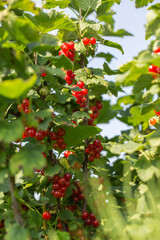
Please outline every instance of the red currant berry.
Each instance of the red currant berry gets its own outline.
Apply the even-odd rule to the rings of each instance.
[[[59,148],[62,150],[66,149],[66,145],[67,147],[66,143],[63,142],[63,143],[59,145]]]
[[[88,160],[91,162],[93,162],[95,158],[95,157],[96,156],[93,155],[89,156]]]
[[[68,181],[67,180],[65,185],[67,188],[72,184]]]
[[[78,197],[73,197],[73,201],[76,202],[80,201],[79,200]]]
[[[61,189],[60,188],[60,187],[58,183],[55,183],[52,185],[52,189],[57,190]]]
[[[66,178],[63,177],[58,180],[58,184],[61,186],[65,186],[67,181]]]
[[[157,112],[156,110],[154,111],[156,115],[160,116],[160,111]]]
[[[31,112],[29,108],[25,108],[24,112],[27,114]]]
[[[82,220],[83,219],[87,219],[89,217],[89,213],[87,211],[83,211],[81,215]]]
[[[93,118],[89,118],[91,119],[88,119],[88,125],[92,125],[94,123],[94,119]]]
[[[86,37],[84,37],[82,41],[83,41],[84,45],[88,45],[90,42],[90,40]]]
[[[24,109],[22,104],[19,104],[17,107],[18,111],[20,112],[24,112]]]
[[[102,103],[100,102],[102,101],[97,101],[96,104],[96,108],[97,106],[98,110],[101,110],[103,107]]]
[[[156,73],[157,71],[157,66],[154,65],[150,65],[148,69],[150,71],[148,72]]]
[[[29,136],[31,137],[35,137],[36,133],[36,129],[32,128],[28,131]]]
[[[61,49],[58,53],[58,55],[63,55],[64,53]]]
[[[89,215],[92,220],[93,218],[93,220],[97,218],[95,217],[94,213],[91,212]]]
[[[83,88],[84,86],[84,82],[82,81],[78,81],[77,84],[78,87]]]
[[[88,90],[85,88],[83,89],[82,90],[82,95],[84,95],[84,96],[88,94]]]
[[[54,143],[53,145],[53,149],[58,149],[59,147],[58,143]]]
[[[59,137],[60,136],[64,136],[65,134],[65,130],[62,128],[60,128],[57,133]]]
[[[98,140],[94,140],[93,145],[97,147],[101,146],[101,141],[97,139]]]
[[[75,42],[71,41],[67,43],[69,44],[68,45],[69,49],[72,49],[70,50],[74,49],[74,43]]]
[[[41,77],[45,77],[47,74],[48,73],[44,72],[41,74]]]
[[[30,103],[29,99],[23,99],[22,104],[24,108],[25,108],[29,107]]]
[[[45,137],[44,136],[42,132],[38,131],[39,132],[36,132],[35,136],[36,140],[40,141],[41,140]]]
[[[86,218],[88,219],[85,219],[85,224],[87,225],[91,225],[92,221],[90,218]]]
[[[66,43],[62,43],[61,48],[64,53],[67,53],[69,50],[68,44]]]
[[[67,54],[68,58],[73,59],[75,54],[73,53],[75,52],[69,51]]]
[[[71,174],[69,173],[65,173],[64,176],[64,177],[68,182],[71,178]]]
[[[85,197],[86,196],[82,193],[78,196],[79,200],[83,200]]]
[[[155,125],[157,122],[155,118],[151,118],[149,121],[149,122],[151,125]]]
[[[96,44],[96,38],[92,37],[91,39],[90,37],[90,42],[92,45]]]
[[[153,51],[153,52],[157,54],[158,53],[160,53],[160,47],[158,47],[158,48]]]
[[[60,190],[61,192],[65,192],[67,189],[67,187],[61,187]]]
[[[68,158],[70,154],[70,150],[69,152],[68,150],[64,152],[64,156],[67,158]]]
[[[51,140],[54,140],[52,141],[57,140],[57,134],[55,132],[51,132],[49,135]]]
[[[55,190],[54,195],[56,198],[61,198],[62,197],[62,193],[60,191],[56,191]]]
[[[95,227],[98,227],[99,225],[99,221],[96,219],[92,221],[92,225]]]
[[[42,214],[44,215],[42,215],[45,220],[50,220],[51,219],[51,215],[49,211],[48,213],[47,211]]]
[[[62,138],[58,138],[57,141],[58,145],[62,145],[60,144],[64,143],[64,139]]]

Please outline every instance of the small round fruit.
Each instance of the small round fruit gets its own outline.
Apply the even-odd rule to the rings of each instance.
[[[83,88],[84,86],[84,82],[82,81],[78,81],[77,84],[78,87]]]
[[[65,134],[65,130],[62,128],[60,128],[57,133],[59,137],[60,136],[64,136]]]
[[[58,180],[58,184],[61,186],[65,186],[67,181],[65,177],[63,177]]]
[[[96,219],[92,221],[92,225],[95,227],[98,227],[99,225],[99,221]]]
[[[82,220],[83,219],[87,219],[89,217],[89,213],[87,211],[83,211],[81,215]]]
[[[154,111],[156,115],[160,116],[160,111],[157,112],[156,110]]]
[[[65,142],[63,142],[63,143],[59,145],[59,148],[62,150],[66,149],[66,145],[67,146]]]
[[[82,95],[84,95],[84,96],[88,94],[88,90],[85,88],[83,88],[82,91]]]
[[[55,190],[54,195],[56,198],[61,198],[62,196],[62,192],[60,191],[56,191]]]
[[[74,43],[75,42],[71,41],[67,43],[69,44],[68,45],[69,49],[72,49],[70,50],[74,49]]]
[[[45,220],[50,220],[51,219],[51,215],[49,211],[48,213],[47,211],[42,214],[44,215],[42,215]]]
[[[91,225],[92,221],[90,218],[86,218],[88,219],[85,219],[85,224],[87,225]]]
[[[149,122],[151,125],[155,125],[157,122],[155,118],[151,118],[149,121]]]
[[[24,108],[29,107],[30,103],[29,99],[23,99],[22,104]]]
[[[44,134],[43,136],[42,132],[38,131],[40,132],[36,132],[35,137],[37,141],[38,139],[38,141],[43,139],[44,138]]]
[[[157,72],[156,69],[157,71],[157,66],[153,65],[150,65],[148,69],[149,72],[156,73]]]
[[[57,140],[57,134],[55,132],[51,132],[49,135],[51,140],[54,140],[52,141]]]
[[[48,73],[44,72],[41,74],[41,77],[45,77],[47,74]]]
[[[89,38],[85,37],[84,37],[82,41],[83,41],[84,45],[88,45],[90,42]]]
[[[36,129],[32,128],[28,131],[29,136],[31,137],[35,137],[36,133]]]
[[[90,42],[92,45],[96,44],[96,38],[92,37],[91,39],[90,37]]]
[[[69,173],[65,173],[64,176],[65,179],[69,181],[71,178],[71,174]]]
[[[66,43],[62,43],[61,48],[64,53],[67,53],[69,50],[68,44]]]

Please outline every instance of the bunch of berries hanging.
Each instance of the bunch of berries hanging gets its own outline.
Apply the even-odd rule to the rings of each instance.
[[[22,103],[17,106],[17,108],[19,112],[23,112],[27,114],[31,112],[32,110],[30,108],[30,103],[29,99],[23,99]]]
[[[89,39],[90,38],[84,37],[82,40],[83,44],[87,46],[91,44],[93,45],[96,44],[96,38],[93,37]]]
[[[85,87],[84,89],[84,83],[83,81],[79,81],[78,80],[77,85],[72,85],[72,87],[78,87],[82,89],[81,91],[77,91],[76,93],[76,91],[72,91],[72,95],[76,97],[77,101],[76,101],[78,105],[79,103],[81,108],[86,107],[87,98],[85,97],[88,93],[88,91]]]
[[[58,54],[60,55],[64,55],[70,59],[72,61],[76,60],[75,59],[75,57],[74,59],[75,55],[74,42],[71,41],[67,43],[66,42],[62,43],[61,48],[61,49]]]
[[[70,185],[71,175],[70,173],[65,173],[63,177],[58,176],[60,175],[55,175],[53,178],[53,182],[51,194],[57,198],[65,197],[65,193],[67,189]]]
[[[92,225],[94,227],[98,227],[99,226],[99,222],[96,218],[94,214],[92,213],[89,214],[87,211],[83,211],[81,215],[81,217],[84,221],[85,219],[85,225]]]
[[[67,70],[66,75],[64,79],[65,79],[67,84],[70,85],[74,82],[72,81],[75,80],[75,76],[77,75],[73,74],[75,73],[71,71],[73,70]]]
[[[57,133],[53,131],[49,133],[49,136],[52,141],[57,141],[53,144],[53,148],[55,149],[59,149],[58,148],[62,149],[62,150],[66,148],[66,143],[65,143],[63,138],[62,138],[65,134],[65,130],[62,128],[60,128],[57,132]]]
[[[96,140],[92,143],[94,144],[89,144],[85,151],[86,151],[86,152],[89,156],[88,160],[91,162],[92,162],[96,159],[100,158],[101,157],[100,153],[103,149],[103,147],[100,140]]]
[[[97,119],[99,115],[99,110],[101,110],[103,106],[101,102],[102,101],[97,101],[95,106],[90,107],[90,108],[92,112],[90,115],[90,119],[88,119],[88,125],[92,125],[95,119]]]
[[[43,140],[48,134],[49,133],[48,129],[47,131],[42,130],[38,130],[38,132],[34,127],[30,127],[26,126],[25,129],[25,131],[23,133],[23,139],[27,137],[33,137],[31,138],[35,137],[36,140],[39,141]]]
[[[81,191],[81,189],[83,189],[79,181],[75,181],[74,184],[75,185],[77,189],[73,189],[73,194],[72,195],[74,203],[75,202],[77,202],[83,200],[85,196],[84,195]]]

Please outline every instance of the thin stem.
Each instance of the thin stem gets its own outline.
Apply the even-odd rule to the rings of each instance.
[[[15,192],[16,188],[15,183],[15,178],[9,175],[9,183],[11,196],[12,202],[12,210],[13,210],[16,221],[16,222],[22,226],[24,223],[23,219],[21,215],[20,209],[18,201],[15,196]]]

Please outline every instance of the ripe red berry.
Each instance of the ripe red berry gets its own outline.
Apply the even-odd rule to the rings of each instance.
[[[81,215],[82,220],[83,219],[87,219],[89,217],[89,213],[87,211],[83,211]]]
[[[70,50],[74,49],[74,43],[75,42],[71,41],[67,43],[69,44],[68,45],[69,49],[72,49]]]
[[[150,65],[148,69],[150,71],[148,72],[156,73],[157,71],[157,66],[154,65]]]
[[[35,128],[31,128],[28,132],[29,136],[31,137],[35,137],[36,133],[36,129]]]
[[[63,55],[64,53],[61,49],[58,53],[58,55]]]
[[[44,72],[41,74],[41,77],[45,77],[47,74],[48,73]]]
[[[58,180],[58,184],[61,186],[65,186],[67,181],[65,177],[63,177]]]
[[[44,137],[43,133],[39,131],[38,132],[37,131],[35,135],[36,139],[37,141],[38,139],[38,141],[43,139]]]
[[[30,104],[30,103],[29,99],[23,99],[22,104],[24,108],[28,108]]]
[[[71,174],[69,173],[65,173],[64,175],[64,179],[65,177],[67,181],[68,179],[68,182],[71,178]]]
[[[59,147],[58,143],[54,143],[53,145],[53,149],[58,149]]]
[[[52,141],[57,140],[57,134],[55,132],[51,132],[49,135],[51,140],[54,140]]]
[[[32,111],[28,108],[25,108],[24,112],[27,114],[31,112]]]
[[[88,45],[90,42],[90,40],[86,37],[84,37],[82,41],[83,41],[84,45]]]
[[[63,142],[63,143],[59,145],[59,148],[62,150],[66,149],[66,145],[67,146],[65,142]]]
[[[91,39],[90,37],[90,42],[93,46],[96,42],[96,38],[92,37]]]
[[[96,108],[97,106],[98,110],[101,110],[103,107],[102,103],[100,102],[102,101],[97,101],[96,104]]]
[[[151,118],[149,121],[149,122],[151,125],[155,125],[157,122],[155,118]]]
[[[94,140],[93,145],[98,147],[101,146],[101,141],[97,139],[98,140]]]
[[[65,130],[62,128],[60,128],[57,133],[59,137],[60,136],[64,136],[65,134]]]
[[[45,220],[50,220],[51,219],[51,215],[49,211],[48,213],[47,211],[42,214],[44,215],[42,215]]]
[[[75,54],[73,53],[75,52],[69,51],[67,54],[68,58],[73,59]]]
[[[67,189],[67,187],[61,187],[60,190],[62,193],[66,191]]]
[[[82,95],[87,95],[88,94],[88,90],[85,88],[83,89],[82,90]]]
[[[90,218],[87,218],[85,221],[86,226],[87,225],[91,225],[92,221]]]
[[[69,50],[68,44],[66,43],[62,43],[61,48],[64,53],[67,53]]]
[[[95,157],[96,156],[93,155],[89,156],[88,160],[91,162],[93,162],[95,158]]]
[[[99,221],[96,219],[92,221],[92,225],[95,227],[98,227],[99,225]]]
[[[157,54],[158,53],[160,53],[160,47],[158,47],[158,48],[153,51],[153,52]]]
[[[160,116],[160,111],[157,112],[156,110],[154,111],[156,115]]]
[[[20,112],[24,112],[24,109],[22,104],[19,104],[17,107],[18,111]]]
[[[56,198],[61,198],[62,196],[62,192],[60,191],[56,191],[55,190],[54,195]]]
[[[67,159],[70,154],[70,150],[69,152],[68,150],[64,152],[64,155]]]
[[[78,81],[77,84],[78,87],[83,88],[84,86],[84,82],[82,81]]]
[[[71,184],[69,181],[66,181],[65,186],[68,188]]]
[[[94,120],[95,119],[91,118],[89,119],[88,120],[88,125],[92,125],[94,121]]]
[[[95,214],[91,212],[89,215],[91,219],[94,219],[92,220],[96,219]]]
[[[61,189],[60,188],[60,185],[58,183],[54,183],[52,186],[52,189],[57,190]]]
[[[64,144],[64,139],[60,137],[60,138],[57,139],[57,142],[60,146],[63,142]]]

